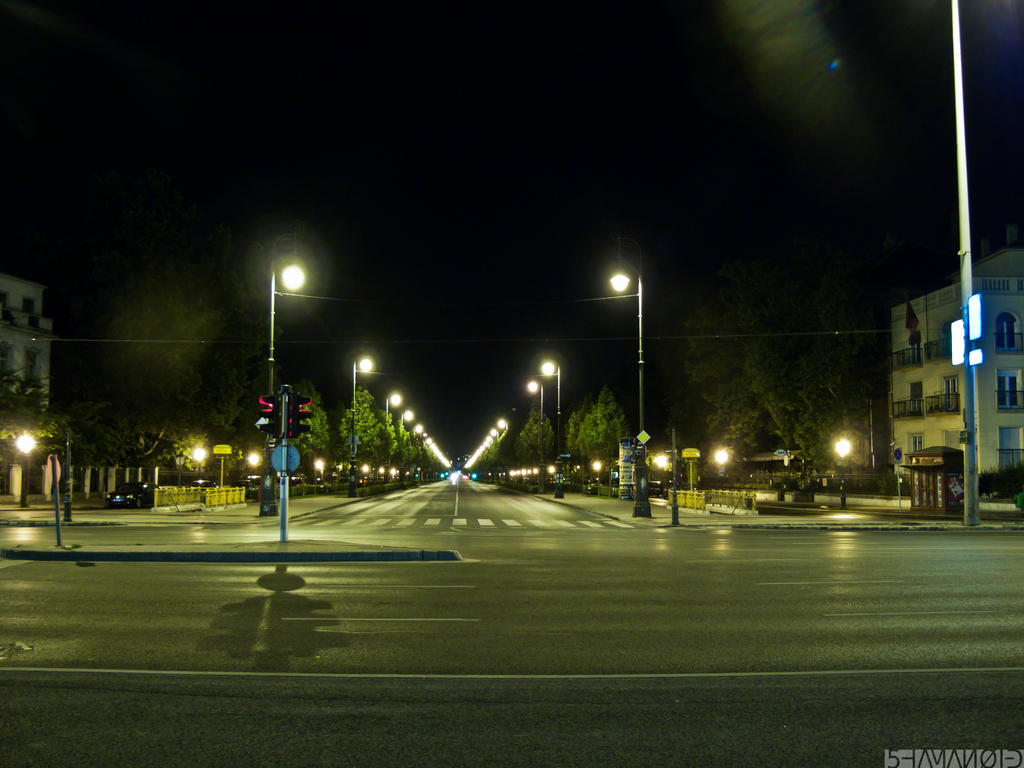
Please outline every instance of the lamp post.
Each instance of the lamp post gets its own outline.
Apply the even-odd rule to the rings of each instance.
[[[265,442],[266,466],[261,486],[259,516],[273,516],[277,513],[273,490],[274,480],[270,459],[274,438],[268,431]],[[267,362],[268,374],[268,394],[274,394],[275,342],[275,306],[277,270],[272,267],[270,283],[269,324],[269,345]],[[284,287],[289,290],[296,290],[304,284],[305,274],[298,265],[292,264],[283,268],[281,276]],[[275,242],[275,247],[280,240]]]
[[[28,486],[30,476],[30,455],[36,446],[36,441],[31,435],[24,433],[15,440],[15,447],[23,454],[24,458],[21,475],[20,502],[20,508],[28,508],[27,496]]]
[[[600,498],[600,471],[602,467],[602,463],[598,460],[594,460],[592,463],[592,468],[595,473],[596,477],[597,485],[597,494]]]
[[[364,357],[358,363],[354,362],[352,370],[353,374],[352,379],[353,383],[352,394],[350,449],[349,488],[348,497],[357,497],[357,492],[356,467],[355,468],[357,442],[355,426],[356,396],[357,369],[369,373],[373,368],[373,363],[370,358]]]
[[[964,418],[966,436],[964,454],[965,487],[963,521],[964,526],[979,525],[976,405],[976,368],[969,362],[971,333],[968,306],[973,287],[967,166],[962,62],[958,0],[951,0],[954,67],[955,117],[956,130],[960,263],[961,305],[964,332],[965,366]]]
[[[543,385],[534,380],[530,380],[527,385],[527,388],[530,393],[539,393],[540,418],[539,423],[539,432],[540,438],[538,442],[539,463],[543,463],[543,438],[544,398],[544,390]],[[544,493],[544,474],[540,472],[539,485],[539,492]]]
[[[543,376],[556,376],[556,437],[555,441],[556,459],[555,485],[554,498],[564,498],[564,470],[561,445],[560,414],[560,366],[550,362],[544,362],[541,368]]]
[[[650,517],[651,513],[648,495],[645,449],[642,441],[637,442],[634,465],[635,499],[633,517]],[[644,434],[644,370],[643,347],[643,296],[641,270],[637,264],[633,268],[636,274],[638,305],[638,373],[639,415],[639,434]],[[627,289],[631,281],[630,276],[622,272],[617,272],[610,280],[614,290],[621,293]],[[618,241],[619,247],[619,258],[622,262],[622,244],[625,239],[635,245],[642,261],[642,250],[635,240],[619,237]]]
[[[838,457],[837,463],[841,469],[840,504],[840,508],[844,510],[847,508],[847,503],[845,487],[846,460],[851,450],[851,444],[849,440],[842,438],[835,443],[834,449]]]

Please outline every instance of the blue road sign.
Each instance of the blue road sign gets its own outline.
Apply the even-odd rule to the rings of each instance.
[[[271,464],[274,469],[279,472],[283,471],[292,472],[298,467],[300,460],[300,455],[298,449],[293,445],[279,445],[273,449],[271,456]],[[287,462],[284,458],[287,450]]]

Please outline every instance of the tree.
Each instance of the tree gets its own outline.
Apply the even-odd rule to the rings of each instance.
[[[322,397],[310,380],[304,379],[292,388],[293,392],[312,398],[309,405],[310,415],[305,421],[310,427],[310,431],[291,441],[299,450],[303,465],[311,472],[313,469],[313,462],[318,458],[326,460],[330,458],[331,443],[330,438],[328,416],[322,405]]]
[[[784,260],[740,260],[725,265],[719,272],[727,283],[715,307],[695,315],[718,318],[717,337],[694,342],[691,373],[709,404],[709,423],[721,430],[723,437],[752,446],[767,438],[775,442],[771,447],[798,448],[807,467],[830,458],[834,434],[846,428],[860,426],[867,417],[869,397],[884,385],[885,344],[871,329],[875,327],[867,298],[856,275],[859,262],[822,244],[801,244]]]
[[[523,463],[544,462],[544,458],[550,453],[554,440],[554,431],[547,416],[540,413],[538,404],[533,404],[528,419],[524,424],[516,440],[516,458]],[[546,471],[544,467],[540,471]]]
[[[358,440],[356,457],[382,464],[393,450],[393,437],[386,428],[382,411],[375,408],[372,394],[360,385],[356,390],[355,407],[355,434]],[[344,414],[339,427],[342,443],[346,448],[346,456],[351,456],[352,408],[348,407]]]
[[[588,460],[597,458],[608,459],[617,456],[619,441],[626,433],[626,415],[610,389],[606,385],[601,391],[590,409],[586,412],[581,421],[577,438],[579,454]]]

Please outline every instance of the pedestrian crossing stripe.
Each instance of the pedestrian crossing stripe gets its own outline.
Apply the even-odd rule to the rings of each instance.
[[[443,518],[404,517],[400,518],[384,517],[357,516],[345,519],[332,518],[294,521],[296,525],[321,526],[333,525],[342,526],[357,526],[362,525],[376,527],[411,527],[421,522],[423,527],[442,527]],[[549,529],[555,526],[579,530],[583,528],[603,528],[610,526],[621,528],[633,528],[633,525],[610,519],[600,521],[582,520],[571,521],[563,520],[529,519],[525,522],[510,518],[499,520],[502,526],[512,528],[521,528],[527,525],[545,529]],[[502,527],[496,521],[488,518],[475,518],[477,527],[488,528]],[[453,518],[452,526],[463,528],[469,527],[470,522],[468,518]]]

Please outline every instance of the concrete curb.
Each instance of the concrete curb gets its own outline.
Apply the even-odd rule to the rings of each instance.
[[[11,527],[55,527],[56,523],[52,520],[0,520],[0,525]],[[72,522],[61,521],[61,527],[102,526],[122,526],[127,524],[119,521],[70,521]]]
[[[449,562],[463,560],[457,550],[405,550],[321,552],[235,552],[161,551],[145,550],[136,552],[124,550],[112,551],[100,551],[79,549],[39,550],[0,549],[0,560],[99,562],[191,562],[207,563],[218,562],[290,563],[299,562],[379,562],[440,561]]]

